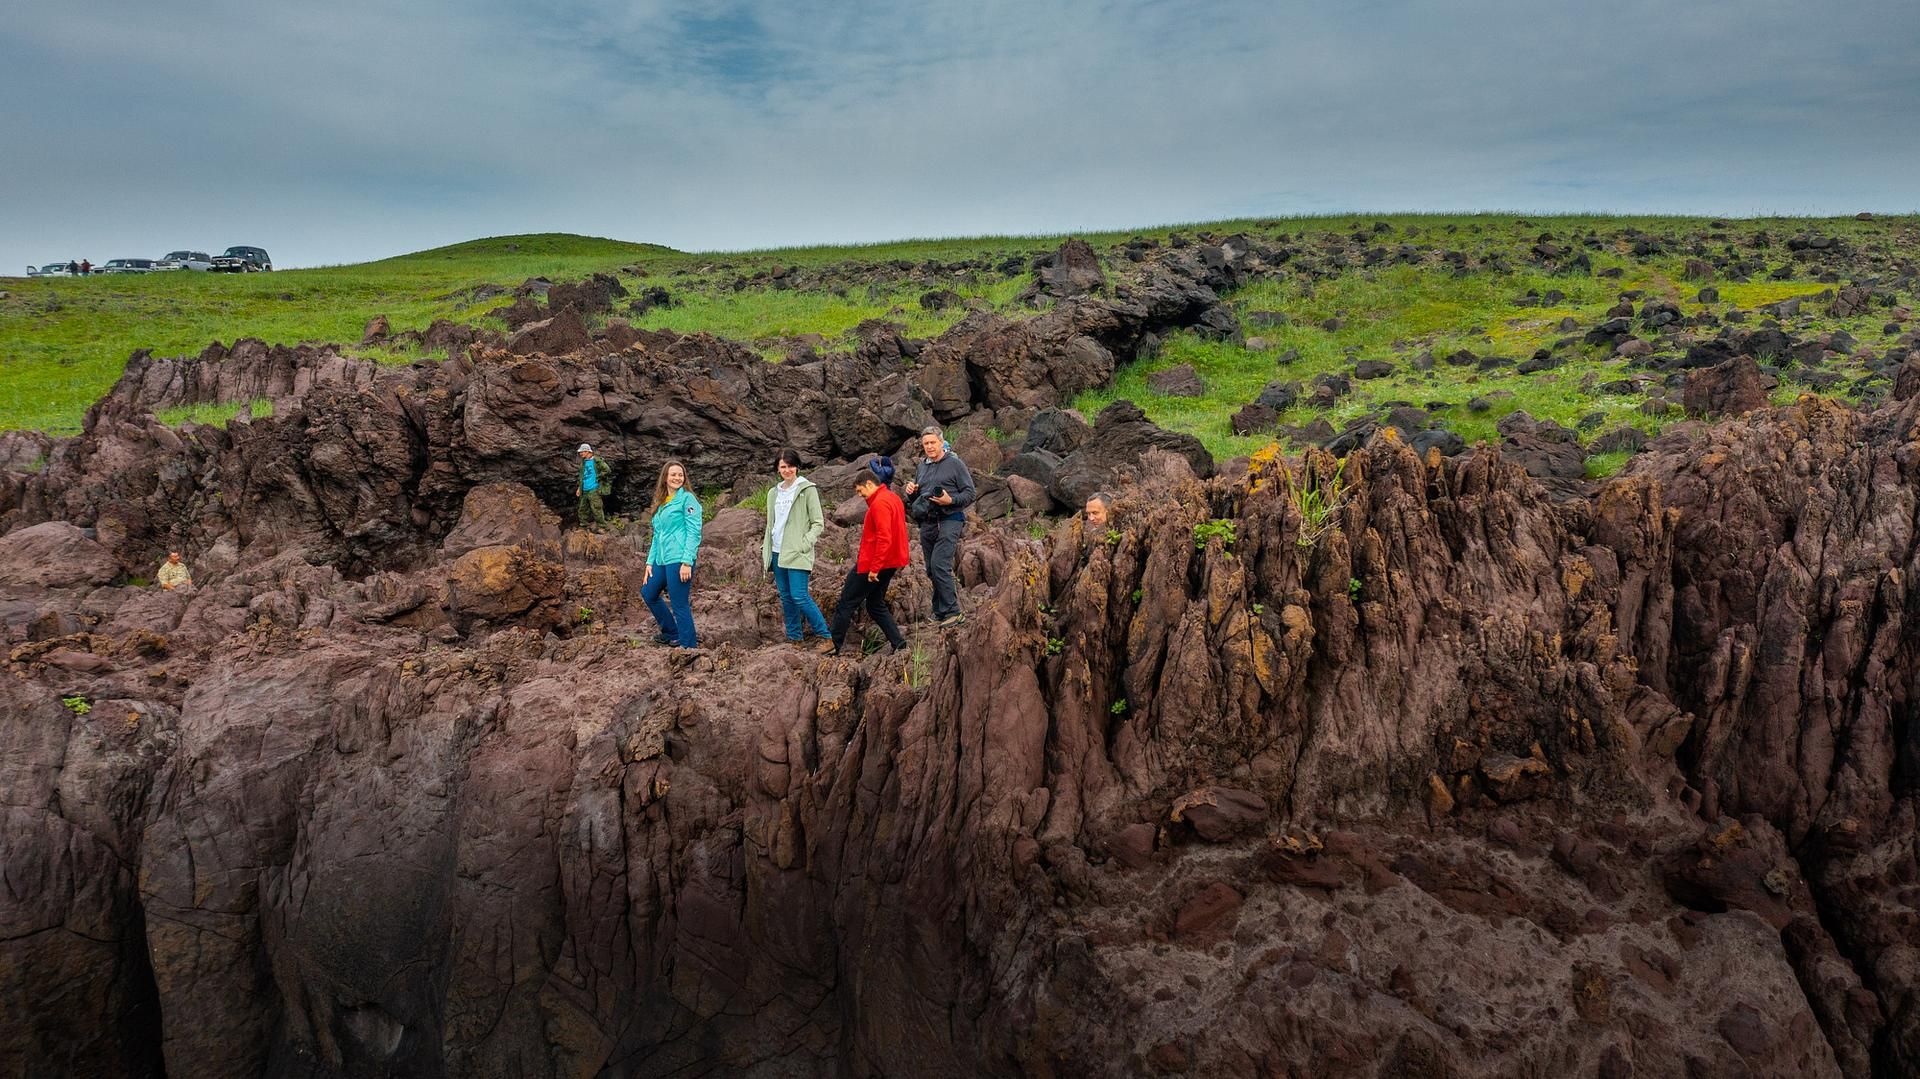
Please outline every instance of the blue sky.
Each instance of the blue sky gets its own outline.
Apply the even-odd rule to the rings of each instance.
[[[1240,216],[1347,210],[1596,210],[1719,214],[1909,212],[1920,209],[1920,3],[1903,0],[1612,3],[1376,0],[1317,3],[929,0],[916,4],[544,0],[277,5],[243,2],[94,2],[16,10],[0,28],[0,63],[15,91],[0,118],[0,264],[157,255],[171,248],[261,244],[284,266],[356,261],[497,233],[565,230],[702,249],[996,232],[1049,232]]]

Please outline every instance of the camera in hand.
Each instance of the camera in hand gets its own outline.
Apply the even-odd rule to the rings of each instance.
[[[931,498],[945,493],[945,487],[936,485],[930,489],[923,489],[913,498],[907,509],[909,516],[918,523],[936,519],[946,508],[933,502]]]

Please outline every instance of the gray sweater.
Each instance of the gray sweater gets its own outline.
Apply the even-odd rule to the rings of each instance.
[[[965,520],[964,509],[976,499],[976,490],[970,471],[957,454],[949,451],[937,462],[922,459],[917,468],[915,481],[918,485],[916,496],[927,494],[936,486],[944,488],[953,499],[952,506],[938,507],[944,511],[942,516],[930,520]]]

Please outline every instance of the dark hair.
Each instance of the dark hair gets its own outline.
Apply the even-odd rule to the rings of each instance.
[[[896,474],[896,470],[891,458],[886,456],[879,456],[869,461],[867,465],[869,476],[856,478],[856,482],[870,478],[877,484],[881,486],[888,486]]]
[[[802,468],[802,460],[797,450],[792,448],[782,449],[777,458],[777,464],[790,465],[797,469]]]

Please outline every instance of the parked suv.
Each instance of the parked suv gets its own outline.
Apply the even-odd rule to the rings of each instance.
[[[233,246],[226,249],[223,254],[212,259],[210,268],[212,272],[240,272],[269,271],[273,269],[269,255],[264,249],[251,246]]]
[[[112,274],[121,273],[144,273],[151,272],[155,267],[155,261],[150,259],[134,258],[112,259],[102,267],[95,270],[96,273]]]
[[[211,260],[207,253],[181,250],[170,252],[155,264],[155,270],[183,270],[206,271],[211,268]]]

